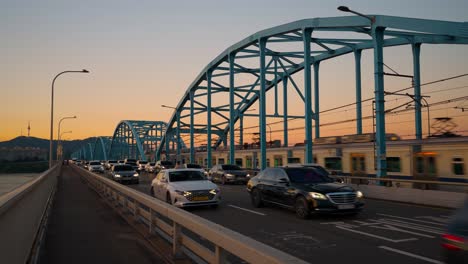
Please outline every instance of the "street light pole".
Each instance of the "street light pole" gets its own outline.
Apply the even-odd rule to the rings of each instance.
[[[60,142],[61,135],[60,137],[61,133],[60,135],[61,126],[61,122],[66,119],[75,119],[78,117],[74,116],[68,116],[70,117],[65,117],[61,118],[59,122],[58,129],[57,137]],[[57,160],[59,160],[59,155],[57,150],[57,156],[56,154]],[[57,148],[58,150],[58,145]]]
[[[339,6],[337,9],[340,11],[345,12],[349,12],[365,18],[366,18],[370,20],[372,24],[375,23],[375,17],[368,16],[358,12],[350,9],[346,6]]]
[[[52,154],[53,146],[53,120],[54,100],[54,85],[57,78],[61,75],[67,73],[89,73],[89,71],[85,69],[84,69],[80,71],[64,71],[60,73],[55,76],[52,82],[51,93],[51,114],[50,131],[50,135],[49,154],[49,168],[51,168],[53,164],[51,163],[53,163],[52,158],[53,160],[53,152]]]

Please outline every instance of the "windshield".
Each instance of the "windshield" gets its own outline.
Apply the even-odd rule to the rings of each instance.
[[[202,172],[198,171],[194,171],[190,170],[191,171],[178,171],[170,172],[169,174],[169,178],[170,182],[189,181],[196,181],[205,180],[205,178]]]
[[[139,164],[147,164],[149,162],[145,161],[139,161]]]
[[[114,160],[110,160],[112,161],[107,162],[111,164],[112,163],[116,163],[118,162]]]
[[[90,165],[101,165],[101,163],[99,162],[90,162]]]
[[[161,161],[161,165],[168,166],[174,165],[173,164],[173,163],[169,161]]]
[[[133,170],[132,166],[126,165],[119,165],[114,167],[114,171],[133,171]]]
[[[187,164],[186,167],[188,168],[192,168],[201,169],[203,168],[199,165],[197,164]]]
[[[155,162],[151,162],[150,165],[150,166],[154,166],[155,164]]]
[[[321,183],[327,183],[334,182],[332,181],[334,180],[327,176],[317,172],[316,169],[312,168],[287,168],[285,170],[289,178],[292,183],[310,183],[314,184]]]
[[[234,165],[222,165],[222,169],[225,170],[240,170],[242,169],[238,166]]]
[[[325,176],[329,176],[329,172],[327,170],[320,166],[312,166],[312,168],[313,168],[319,173]]]

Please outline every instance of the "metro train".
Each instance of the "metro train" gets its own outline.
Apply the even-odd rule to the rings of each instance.
[[[468,183],[468,176],[466,172],[465,163],[468,158],[468,136],[437,138],[429,138],[421,140],[405,140],[394,134],[387,134],[387,177],[402,179],[433,180],[452,182]],[[333,173],[343,175],[375,177],[376,171],[374,134],[364,134],[362,135],[351,135],[347,136],[319,138],[314,141],[313,148],[313,161],[323,166]],[[305,149],[302,144],[297,146],[267,148],[267,166],[270,167],[287,165],[289,163],[304,163]],[[260,151],[257,147],[247,149],[237,149],[235,153],[235,164],[248,169],[258,168],[258,161],[260,157]],[[229,157],[229,150],[225,148],[212,151],[212,165],[228,163]],[[206,152],[196,152],[195,161],[199,164],[207,166]],[[189,159],[189,153],[182,153],[182,162]]]

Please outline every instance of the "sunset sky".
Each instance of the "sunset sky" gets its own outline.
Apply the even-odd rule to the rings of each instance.
[[[64,138],[77,139],[104,135],[111,136],[119,120],[155,120],[168,121],[172,113],[171,109],[161,108],[162,104],[176,106],[189,85],[207,64],[228,47],[257,31],[305,18],[342,16],[349,15],[335,10],[338,5],[346,5],[362,13],[388,15],[463,22],[468,20],[468,0],[428,0],[322,1],[308,0],[222,1],[218,0],[152,1],[73,1],[1,0],[0,5],[0,33],[2,37],[0,44],[0,141],[9,140],[21,134],[26,135],[29,120],[33,137],[49,138],[51,81],[60,71],[88,69],[90,74],[65,74],[55,82],[55,126],[61,117],[77,115],[79,119],[63,121],[62,131],[73,130]],[[321,110],[354,102],[354,62],[352,54],[321,63]],[[422,83],[468,73],[468,45],[423,45],[421,55]],[[422,93],[432,96],[427,100],[431,103],[468,95],[468,76],[423,87]],[[385,63],[403,74],[412,74],[411,46],[385,49]],[[453,117],[458,126],[457,131],[468,130],[468,115],[455,107],[468,107],[468,102],[460,101],[453,104],[431,108],[431,117]],[[372,50],[364,51],[362,60],[363,100],[373,95],[373,67]],[[405,135],[414,133],[413,113],[388,118],[388,131]],[[351,134],[355,131],[354,122],[337,126],[323,127],[323,135]],[[322,123],[354,118],[354,107],[322,116]],[[385,79],[386,90],[395,90],[411,86],[410,80]],[[406,102],[405,98],[388,98],[388,108]],[[290,130],[291,135],[298,143],[304,139],[303,131]],[[290,123],[291,128],[303,126],[303,122],[295,121]],[[244,126],[257,125],[253,119]],[[272,125],[274,131],[280,129],[282,125]],[[367,121],[364,130],[373,129]],[[368,104],[363,115],[370,114]],[[304,108],[302,102],[296,106]]]

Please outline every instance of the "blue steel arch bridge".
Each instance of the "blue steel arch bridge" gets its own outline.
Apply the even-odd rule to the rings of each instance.
[[[288,121],[292,119],[300,119],[304,121],[305,137],[305,163],[313,162],[313,138],[320,138],[320,65],[328,60],[348,54],[354,54],[355,90],[355,125],[357,134],[363,134],[362,116],[361,75],[361,59],[363,50],[373,50],[375,110],[377,176],[386,176],[386,151],[385,94],[384,75],[391,75],[384,71],[383,48],[408,45],[412,52],[413,71],[411,76],[413,80],[412,91],[414,103],[414,127],[416,139],[422,139],[422,107],[420,57],[422,44],[468,44],[468,23],[420,19],[379,15],[368,15],[305,19],[266,29],[253,34],[229,47],[208,64],[188,87],[161,133],[153,139],[159,143],[145,149],[145,142],[152,142],[145,137],[143,121],[139,121],[138,125],[125,121],[121,122],[114,133],[109,150],[109,156],[114,157],[130,156],[145,159],[146,150],[155,151],[155,157],[159,158],[162,153],[169,153],[171,143],[177,155],[188,149],[190,153],[190,161],[194,163],[196,146],[206,145],[207,159],[207,166],[211,168],[212,152],[221,146],[229,150],[229,163],[234,164],[236,146],[242,146],[244,142],[244,133],[243,122],[246,117],[258,118],[258,128],[261,170],[266,167],[267,132],[268,120],[277,119],[282,122],[283,146],[288,147]],[[303,105],[301,112],[292,112],[292,105]]]
[[[161,145],[161,140],[166,128],[166,123],[161,121],[146,121],[122,120],[117,126],[112,137],[102,136],[96,138],[95,142],[86,144],[80,149],[72,154],[72,158],[91,160],[106,160],[110,159],[121,160],[127,158],[131,158],[141,160],[150,160],[159,159],[159,157],[155,157],[157,146]],[[172,145],[174,148],[177,144],[184,148],[186,146],[180,138],[181,143],[176,143],[178,139],[174,138],[168,138],[169,142],[168,146]]]

